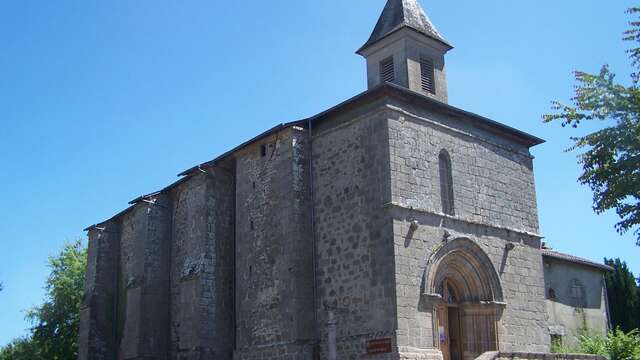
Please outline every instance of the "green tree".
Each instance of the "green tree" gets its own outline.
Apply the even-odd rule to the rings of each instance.
[[[27,337],[14,340],[9,344],[4,347],[0,350],[0,360],[45,360],[40,354],[38,350],[37,346],[30,337]]]
[[[0,350],[0,360],[18,360],[22,359],[43,360],[68,360],[77,358],[78,347],[77,343],[79,327],[80,309],[83,294],[87,252],[80,240],[66,245],[58,255],[49,258],[50,273],[45,286],[46,293],[45,300],[43,304],[28,311],[27,318],[32,324],[31,334],[25,338],[17,340]]]
[[[640,303],[640,292],[634,276],[628,267],[626,263],[618,259],[613,260],[605,259],[605,263],[615,269],[605,275],[610,311],[612,326],[614,328],[619,328],[626,332],[628,332],[634,329],[640,328],[640,312],[638,312],[638,306]]]
[[[29,311],[26,317],[34,323],[32,339],[36,342],[47,359],[55,360],[72,359],[77,358],[77,344],[81,303],[83,294],[86,263],[87,256],[86,249],[79,240],[74,243],[67,244],[59,255],[55,257],[50,257],[49,264],[51,271],[46,284],[46,300],[42,305]]]
[[[616,225],[616,229],[621,234],[633,229],[640,247],[640,162],[640,46],[640,19],[630,22],[631,29],[625,32],[624,40],[634,43],[634,47],[628,51],[635,72],[631,76],[631,84],[626,86],[616,82],[614,73],[605,64],[597,75],[579,71],[575,72],[576,86],[572,105],[565,105],[554,100],[552,108],[556,113],[544,116],[544,122],[560,121],[563,127],[569,126],[576,128],[584,121],[600,121],[609,126],[584,136],[572,137],[574,144],[569,150],[581,150],[578,160],[584,170],[578,181],[593,190],[593,210],[599,214],[609,210],[615,210],[621,220]],[[640,12],[640,7],[635,7],[628,10],[629,15],[637,16]]]

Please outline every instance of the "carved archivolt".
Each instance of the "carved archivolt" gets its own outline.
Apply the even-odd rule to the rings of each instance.
[[[488,255],[473,241],[467,238],[459,238],[443,244],[430,258],[424,276],[424,283],[423,294],[430,296],[435,296],[443,294],[441,287],[446,279],[456,284],[459,298],[458,302],[478,303],[489,302],[500,303],[504,301],[502,288],[499,277]]]
[[[474,242],[467,238],[460,238],[445,242],[430,258],[424,276],[423,295],[432,307],[434,336],[434,346],[440,349],[445,360],[468,358],[474,358],[485,352],[498,350],[498,323],[502,310],[505,305],[499,277],[487,254]]]

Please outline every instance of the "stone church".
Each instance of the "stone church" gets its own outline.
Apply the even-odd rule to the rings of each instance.
[[[438,32],[416,0],[389,0],[369,40],[356,52],[367,60],[368,90],[313,117],[279,125],[218,157],[180,173],[180,179],[162,190],[134,199],[126,210],[88,229],[89,253],[85,295],[82,303],[79,359],[165,360],[418,359],[471,360],[489,351],[549,353],[551,336],[531,149],[544,140],[492,120],[448,105],[445,56],[453,46]]]

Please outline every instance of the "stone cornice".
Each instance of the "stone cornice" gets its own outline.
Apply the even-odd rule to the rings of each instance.
[[[388,202],[383,205],[384,209],[393,208],[398,208],[404,210],[417,212],[438,217],[456,222],[459,222],[471,225],[480,226],[505,231],[511,232],[522,235],[537,239],[544,239],[542,235],[536,233],[532,233],[525,230],[520,230],[508,227],[480,222],[449,215],[422,208],[413,207],[395,202]]]

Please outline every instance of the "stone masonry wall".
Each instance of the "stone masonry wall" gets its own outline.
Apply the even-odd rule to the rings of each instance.
[[[385,118],[373,108],[369,113],[348,114],[340,118],[333,119],[313,129],[313,148],[315,203],[315,229],[317,241],[318,269],[318,310],[323,359],[327,358],[328,346],[328,334],[327,323],[330,311],[335,315],[337,352],[338,359],[359,359],[365,357],[367,340],[390,338],[395,343],[396,316],[395,308],[394,269],[391,218],[385,215],[383,204],[390,200],[389,167],[387,144],[388,135]],[[368,357],[374,359],[395,359],[395,353]]]
[[[119,359],[133,359],[146,358],[167,359],[167,352],[169,299],[168,294],[168,273],[171,208],[170,199],[165,195],[160,195],[146,202],[139,203],[134,209],[122,218],[121,232],[120,263],[118,297],[116,303],[118,310],[117,317],[117,339],[119,343]]]
[[[236,187],[236,283],[241,285],[236,287],[237,348],[235,359],[298,359],[309,353],[313,335],[313,241],[310,231],[310,212],[308,184],[308,171],[306,131],[300,128],[289,128],[244,149],[236,157],[237,182]]]
[[[79,360],[109,360],[114,359],[116,352],[116,342],[113,322],[115,309],[114,305],[116,296],[117,264],[119,246],[120,228],[118,223],[113,221],[102,225],[100,229],[96,227],[89,230],[88,255],[87,271],[85,281],[85,293],[81,307],[81,315],[79,335]]]
[[[544,299],[544,287],[542,281],[542,263],[540,255],[535,245],[539,240],[504,230],[495,229],[431,215],[399,208],[390,209],[395,219],[394,224],[396,255],[398,306],[398,342],[403,346],[422,348],[433,348],[437,342],[434,338],[432,311],[420,298],[424,283],[424,276],[428,258],[436,251],[444,239],[446,230],[452,240],[463,237],[473,240],[486,253],[499,276],[506,305],[498,325],[498,340],[501,351],[520,351],[545,352],[549,350],[549,339]],[[417,219],[421,224],[417,231],[410,233],[410,221],[405,219]],[[506,243],[515,244],[514,250],[506,251]]]
[[[539,248],[538,225],[532,165],[532,160],[526,148],[480,129],[474,129],[462,119],[447,118],[407,104],[392,104],[389,116],[392,198],[388,208],[394,219],[394,235],[396,263],[396,290],[398,298],[398,343],[402,346],[421,348],[432,348],[437,345],[434,336],[432,309],[421,302],[420,298],[428,259],[445,238],[467,237],[477,243],[489,257],[500,279],[507,304],[499,324],[498,335],[501,350],[535,351],[542,352],[549,349],[549,339],[546,324],[542,262]],[[451,155],[455,209],[455,216],[443,215],[441,208],[438,155],[443,148]],[[409,229],[412,220],[417,220],[421,226],[414,232]],[[516,246],[513,251],[506,251],[507,242]]]
[[[436,213],[442,213],[441,204],[438,159],[441,150],[446,149],[451,157],[456,218],[496,227],[503,227],[538,234],[538,219],[532,159],[527,148],[505,138],[470,125],[462,119],[434,113],[410,104],[392,102],[391,106],[399,110],[389,119],[389,127],[392,181],[392,203]]]
[[[550,348],[546,318],[532,159],[526,147],[461,119],[432,113],[423,105],[382,97],[370,103],[314,123],[312,144],[306,128],[286,128],[239,150],[221,164],[207,167],[166,192],[145,199],[116,219],[90,231],[89,262],[81,322],[80,359],[139,359],[148,358],[177,360],[222,359],[252,360],[313,359],[315,331],[320,336],[320,359],[327,359],[333,326],[338,359],[441,359],[434,340],[432,310],[423,302],[424,274],[428,259],[445,238],[469,238],[485,252],[499,277],[506,304],[498,328],[500,350],[543,352]],[[456,216],[441,214],[438,154],[444,148],[451,154]],[[393,353],[374,356],[366,356],[368,340],[390,339]],[[316,242],[317,267],[313,269],[314,238]],[[414,219],[420,223],[416,231],[409,229]],[[313,298],[315,280],[318,298]],[[320,328],[314,329],[314,314]]]
[[[233,318],[233,253],[234,231],[233,223],[234,179],[233,173],[223,167],[208,167],[173,191],[173,233],[171,271],[171,359],[188,360],[216,358],[230,359],[234,348]]]
[[[171,191],[145,198],[115,219],[95,227],[90,232],[86,293],[81,318],[80,359],[178,359],[231,358],[234,346],[234,304],[233,300],[234,184],[233,173],[223,168],[209,167]]]
[[[169,334],[168,330],[169,314],[169,250],[171,239],[171,220],[172,216],[171,199],[167,194],[160,194],[153,198],[149,199],[150,203],[146,204],[146,232],[142,248],[142,253],[138,255],[143,259],[142,297],[140,310],[141,320],[141,330],[140,353],[142,358],[168,359],[168,341]]]
[[[145,205],[135,207],[121,219],[122,225],[119,274],[118,295],[117,304],[118,312],[116,317],[117,321],[118,359],[127,359],[136,358],[138,354],[140,319],[139,312],[141,291],[140,287],[142,279],[144,261],[140,256],[144,248],[142,248],[144,232]]]

